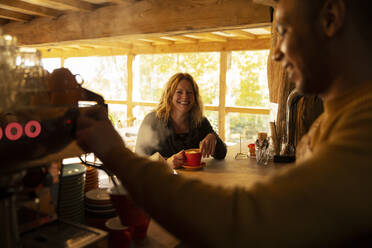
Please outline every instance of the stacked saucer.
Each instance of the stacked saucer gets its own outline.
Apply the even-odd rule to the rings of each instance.
[[[85,192],[87,192],[93,189],[97,189],[98,187],[99,182],[98,179],[98,170],[95,168],[88,166],[86,166],[86,170],[85,185]]]
[[[109,190],[106,188],[101,188],[95,189],[89,191],[85,193],[85,204],[86,218],[87,224],[100,228],[104,227],[105,222],[109,219],[113,217],[117,216],[116,211],[113,206],[110,199]]]
[[[84,185],[85,181],[84,177],[86,169],[84,165],[78,164],[67,164],[63,166],[60,184],[58,207],[58,215],[60,219],[67,220],[76,223],[84,223]]]

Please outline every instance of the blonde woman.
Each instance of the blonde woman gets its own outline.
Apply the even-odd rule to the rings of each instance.
[[[136,153],[142,155],[151,155],[158,152],[167,159],[167,163],[174,168],[179,168],[184,164],[185,160],[183,153],[184,150],[194,148],[200,148],[204,158],[211,156],[217,159],[224,159],[226,155],[226,146],[213,129],[207,118],[203,116],[203,108],[197,84],[191,75],[187,73],[176,73],[168,81],[163,92],[160,102],[155,111],[148,114],[144,119],[139,130],[136,146]]]

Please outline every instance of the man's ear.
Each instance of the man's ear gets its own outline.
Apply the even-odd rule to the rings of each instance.
[[[326,0],[321,10],[321,18],[322,28],[324,32],[324,33],[327,37],[331,37],[335,35],[342,27],[344,24],[346,12],[345,0]]]

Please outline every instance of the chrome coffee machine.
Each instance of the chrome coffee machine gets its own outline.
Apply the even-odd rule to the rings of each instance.
[[[36,188],[49,187],[53,184],[48,172],[53,161],[60,161],[64,158],[80,156],[83,152],[75,143],[75,130],[76,120],[82,109],[78,106],[78,101],[90,101],[100,104],[104,104],[104,100],[101,96],[81,87],[77,82],[74,75],[67,69],[63,68],[57,69],[50,74],[44,70],[41,64],[41,55],[35,50],[17,48],[15,37],[0,34],[0,177],[0,247],[50,247],[55,242],[68,242],[76,247],[80,247],[105,236],[104,232],[87,227],[61,222],[53,210],[46,214],[38,211],[40,200],[34,193]],[[44,240],[47,235],[54,235],[58,236],[59,241],[54,240],[50,241]],[[20,205],[19,202],[26,202],[29,206]],[[48,232],[43,237],[42,232]],[[26,241],[22,241],[24,236]]]

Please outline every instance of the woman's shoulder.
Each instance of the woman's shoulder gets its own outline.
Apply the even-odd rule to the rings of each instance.
[[[150,125],[154,128],[165,128],[167,125],[162,120],[158,118],[156,111],[151,111],[153,112],[148,113],[145,117],[143,121],[144,124]]]
[[[210,123],[207,117],[205,116],[203,116],[201,122],[203,124],[210,124]]]
[[[144,121],[147,122],[153,122],[159,120],[156,115],[156,112],[155,111],[151,111],[151,112],[147,114],[144,118]]]

